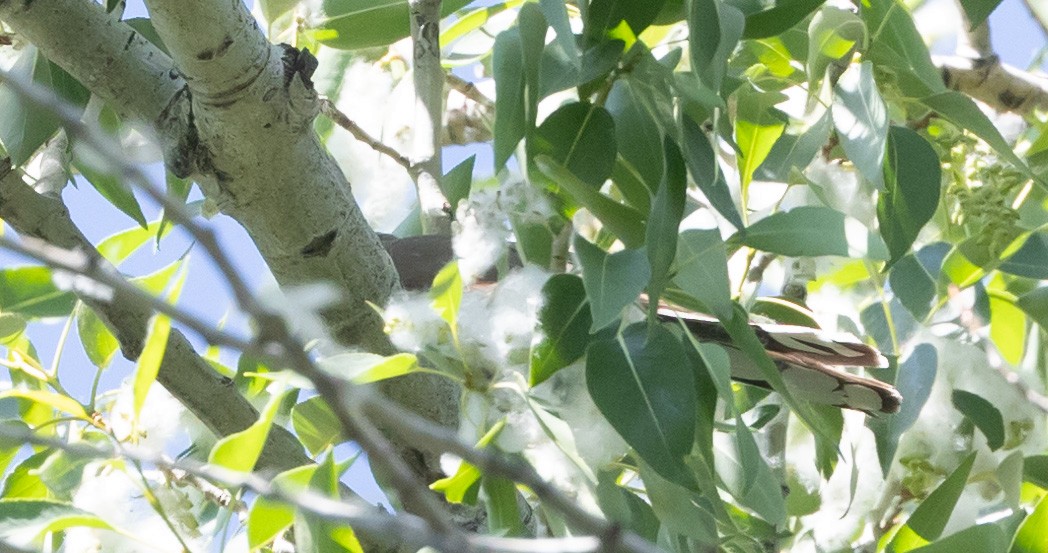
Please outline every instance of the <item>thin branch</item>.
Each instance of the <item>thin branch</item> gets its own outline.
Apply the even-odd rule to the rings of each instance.
[[[334,103],[328,98],[320,98],[321,113],[328,117],[335,124],[351,133],[356,140],[364,143],[380,154],[384,154],[403,167],[413,178],[417,176],[419,169],[413,165],[408,158],[391,147],[374,138],[336,107]]]
[[[103,286],[92,290],[88,283],[80,282],[74,290],[78,295],[109,303],[116,297],[132,303],[138,307],[163,314],[183,324],[205,339],[209,344],[223,346],[258,355],[264,353],[255,343],[215,328],[213,324],[178,308],[174,305],[150,294],[124,278],[109,263],[102,263],[101,258],[88,256],[82,251],[64,249],[32,237],[24,237],[21,243],[0,235],[0,247],[37,261],[52,268],[90,279]]]
[[[141,167],[127,159],[122,153],[122,148],[110,137],[96,127],[81,121],[80,114],[51,90],[25,81],[5,71],[0,71],[0,83],[6,84],[21,97],[38,106],[48,110],[57,118],[71,137],[79,139],[113,167],[122,178],[122,182],[126,181],[136,185],[155,201],[162,205],[168,218],[182,225],[196,241],[200,243],[228,283],[240,308],[251,316],[264,317],[268,312],[253,296],[246,282],[234,266],[231,260],[220,247],[213,231],[195,223],[193,216],[182,203],[168,196]]]
[[[616,537],[624,551],[643,553],[656,553],[660,551],[657,547],[632,532],[624,531],[615,524],[587,512],[543,478],[528,464],[517,459],[500,455],[465,444],[452,431],[421,418],[379,395],[370,393],[355,394],[354,400],[363,403],[366,414],[390,427],[406,439],[426,444],[459,457],[486,472],[497,474],[526,486],[547,506],[563,514],[565,518],[583,531],[602,537],[602,541]]]
[[[601,543],[593,537],[549,538],[541,539],[507,538],[484,536],[463,536],[457,540],[431,531],[423,520],[413,515],[403,513],[392,515],[361,500],[338,500],[306,488],[293,488],[281,485],[271,478],[252,473],[242,473],[188,459],[175,461],[162,454],[137,447],[110,448],[85,442],[70,443],[50,437],[41,436],[26,429],[10,426],[0,426],[0,437],[63,451],[80,458],[107,459],[118,456],[154,466],[166,474],[177,475],[179,479],[195,478],[215,482],[229,488],[244,488],[266,498],[288,504],[296,509],[332,522],[349,525],[358,532],[378,542],[409,544],[416,547],[431,545],[445,551],[458,551],[480,553],[521,553],[532,552],[545,553],[585,553],[601,551]],[[212,491],[218,498],[226,496],[212,487]]]
[[[486,96],[471,82],[465,80],[452,73],[446,73],[445,78],[449,87],[457,91],[467,98],[475,102],[488,112],[495,110],[495,102]]]

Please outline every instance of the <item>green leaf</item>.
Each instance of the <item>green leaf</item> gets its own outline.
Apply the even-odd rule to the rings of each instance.
[[[713,454],[718,474],[724,483],[726,489],[743,505],[751,509],[767,521],[777,525],[782,524],[786,517],[785,502],[778,479],[764,459],[749,429],[740,418],[736,417],[733,441],[718,441]]]
[[[434,279],[429,295],[432,301],[432,306],[448,324],[453,336],[457,338],[458,324],[457,326],[458,312],[461,304],[463,291],[463,283],[457,261],[452,261],[443,267]]]
[[[171,327],[170,317],[158,312],[153,318],[144,347],[137,363],[133,383],[134,412],[137,417],[145,403],[149,389],[155,381],[158,374],[167,345]]]
[[[946,90],[939,70],[932,61],[929,52],[906,7],[896,0],[866,0],[860,14],[866,23],[868,29],[873,30],[867,50],[867,58],[877,66],[896,72],[897,83],[904,94],[912,98],[923,98]]]
[[[474,166],[475,165],[476,155],[475,154],[468,157],[445,174],[439,184],[442,191],[450,206],[452,217],[456,212],[460,200],[468,198],[472,182]]]
[[[832,6],[826,5],[814,16],[808,27],[809,43],[807,61],[808,75],[810,90],[818,90],[818,84],[823,79],[829,66],[838,62],[848,63],[846,56],[863,45],[866,35],[865,25],[859,17],[851,11]],[[887,126],[887,121],[885,117],[885,131]],[[869,78],[872,84],[872,74]]]
[[[529,385],[533,387],[545,381],[559,370],[574,362],[584,354],[589,338],[589,329],[592,323],[592,318],[583,282],[577,275],[559,274],[551,277],[542,288],[542,305],[538,315],[540,338],[532,347],[530,356]]]
[[[684,158],[696,184],[706,197],[712,207],[739,230],[744,227],[743,223],[719,165],[715,154],[708,138],[695,121],[684,115],[681,125],[684,143]]]
[[[1043,329],[1048,330],[1048,287],[1039,287],[1019,297],[1015,303],[1022,311],[1031,317],[1031,319]]]
[[[107,368],[118,350],[120,345],[117,339],[93,310],[89,307],[82,304],[77,312],[77,329],[80,340],[88,357],[92,364],[101,369]]]
[[[677,273],[673,281],[679,289],[702,302],[718,319],[727,320],[733,316],[734,309],[730,294],[730,282],[727,264],[727,253],[719,231],[715,229],[706,230],[690,229],[680,234],[677,244]]]
[[[743,35],[744,39],[753,39],[771,37],[782,33],[800,22],[815,10],[822,5],[824,0],[781,0],[772,8],[748,15],[746,19],[745,31]]]
[[[688,488],[694,488],[694,482],[684,463],[684,457],[690,450],[694,439],[696,403],[693,375],[680,342],[662,326],[637,323],[626,328],[619,337],[592,342],[587,350],[586,371],[587,387],[594,402],[605,418],[635,451],[663,478]]]
[[[886,476],[892,465],[901,435],[915,423],[929,397],[937,373],[938,357],[935,349],[932,345],[922,343],[917,346],[906,360],[898,368],[893,379],[887,381],[894,384],[904,399],[899,412],[866,419],[866,425],[873,431],[877,447],[877,452],[882,472]]]
[[[512,481],[502,477],[491,475],[482,477],[481,488],[484,493],[488,522],[488,531],[493,535],[512,537],[523,537],[527,535],[527,531],[523,525],[522,518],[518,504],[518,496],[515,485]]]
[[[1048,455],[1035,455],[1024,458],[1023,467],[1023,481],[1032,483],[1044,489],[1048,489]]]
[[[347,440],[342,435],[342,428],[338,419],[326,402],[320,396],[315,396],[296,405],[291,411],[291,421],[296,434],[311,455],[317,455],[328,447],[336,445]]]
[[[801,206],[786,212],[775,213],[740,231],[728,240],[729,245],[739,243],[760,250],[792,257],[811,257],[827,255],[861,258],[885,259],[887,253],[882,242],[864,226],[856,220],[848,218],[842,213],[828,208],[817,206]]]
[[[165,182],[166,192],[169,197],[175,200],[181,205],[185,206],[192,186],[192,180],[179,178],[169,171],[165,172],[166,177]],[[159,227],[156,232],[157,244],[169,230],[171,226],[170,214],[164,209]],[[192,212],[194,210],[187,210]]]
[[[937,294],[936,282],[928,271],[913,254],[907,254],[893,265],[889,274],[889,281],[892,291],[906,309],[918,320],[923,320],[932,309],[932,304]]]
[[[7,398],[17,398],[41,404],[52,408],[58,411],[72,416],[85,421],[90,420],[90,416],[81,404],[71,397],[58,393],[45,390],[34,390],[17,388],[0,392],[0,399]]]
[[[351,527],[311,514],[299,511],[295,514],[294,531],[297,549],[317,553],[363,553],[363,549]],[[310,479],[309,487],[320,492],[330,498],[338,498],[338,479],[344,468],[334,463],[330,454],[320,465]]]
[[[1008,257],[998,268],[1002,272],[1040,280],[1048,279],[1048,233],[1042,232],[1032,232],[1015,253]]]
[[[27,323],[26,319],[23,315],[16,313],[0,313],[0,344],[5,344],[9,343],[22,335],[26,328]]]
[[[208,459],[208,463],[234,471],[249,472],[253,470],[265,444],[275,417],[287,395],[287,391],[272,396],[256,422],[244,430],[231,434],[219,440],[212,448]]]
[[[1003,418],[999,410],[989,401],[973,393],[961,390],[954,390],[952,394],[952,402],[955,408],[963,414],[983,433],[991,450],[996,451],[1004,444],[1005,436],[1005,430]]]
[[[435,481],[429,487],[433,490],[444,495],[446,500],[452,503],[460,503],[475,504],[479,493],[479,485],[482,474],[480,469],[470,463],[464,461],[459,464],[455,474]],[[487,448],[498,436],[505,427],[505,421],[503,420],[493,425],[477,443],[475,447],[479,449]]]
[[[149,227],[137,199],[122,176],[110,170],[98,155],[88,150],[86,146],[75,145],[73,151],[72,164],[95,189],[112,205],[127,215],[144,229]]]
[[[583,270],[583,283],[589,300],[592,317],[591,332],[605,328],[619,318],[624,307],[634,302],[647,284],[650,277],[650,266],[643,251],[634,250],[622,250],[611,255],[579,236],[575,236],[574,247]]]
[[[18,547],[41,546],[39,542],[46,534],[80,526],[93,528],[113,530],[112,526],[94,514],[78,508],[69,503],[49,500],[29,499],[1,499],[0,504],[0,541]]]
[[[0,139],[14,166],[20,166],[26,163],[33,155],[59,128],[59,121],[49,108],[28,101],[5,85],[0,85]],[[26,44],[18,58],[8,71],[12,77],[24,82],[29,81],[38,86],[50,89],[56,93],[64,100],[78,107],[85,106],[90,95],[83,86],[62,69],[46,60],[33,45]]]
[[[955,553],[961,551],[966,551],[986,553],[1007,551],[1012,538],[1001,526],[1000,521],[972,526],[925,546],[909,550],[915,553]]]
[[[1008,142],[989,118],[970,97],[956,91],[946,90],[922,98],[921,102],[938,113],[947,120],[973,133],[985,142],[1000,156],[1017,168],[1031,175],[1029,168],[1016,154]],[[1038,183],[1041,179],[1035,179]]]
[[[547,156],[540,156],[534,160],[539,169],[565,191],[579,204],[585,207],[629,248],[637,248],[643,246],[646,226],[645,215],[631,207],[617,202],[603,194],[599,190],[580,180],[571,172]]]
[[[754,175],[756,179],[770,181],[790,182],[794,180],[793,174],[797,168],[807,167],[827,142],[832,128],[831,110],[827,110],[821,117],[799,136],[784,133],[776,142],[771,151],[757,170]]]
[[[577,71],[579,67],[579,55],[574,33],[571,28],[566,4],[559,0],[540,0],[539,4],[545,19],[556,32],[555,44],[559,47],[562,54],[573,66]]]
[[[676,256],[678,244],[678,234],[686,199],[687,178],[684,161],[676,144],[667,137],[664,141],[664,152],[665,166],[663,177],[651,208],[646,237],[646,248],[651,269],[651,275],[648,285],[650,302],[656,306],[669,278],[671,266]]]
[[[602,512],[610,521],[635,532],[643,538],[653,543],[657,542],[657,536],[660,525],[660,520],[650,505],[636,494],[615,482],[616,474],[612,471],[603,471],[600,476],[595,492],[597,502]],[[645,490],[650,493],[649,482],[642,472],[642,478],[645,483]],[[687,494],[686,490],[676,488],[682,494]]]
[[[519,28],[511,28],[499,34],[494,43],[492,58],[492,69],[496,87],[495,118],[493,126],[494,144],[494,167],[496,172],[502,168],[528,130],[528,110],[525,96],[526,82],[524,71],[523,51]]]
[[[1043,553],[1048,551],[1048,495],[1041,498],[1032,512],[1022,523],[1015,535],[1010,553]]]
[[[145,228],[138,226],[108,236],[98,243],[97,248],[100,254],[113,264],[118,266],[155,236],[163,237],[171,229],[169,224],[166,229],[162,229],[162,221],[155,221],[148,224]]]
[[[693,0],[688,11],[689,41],[692,69],[703,87],[711,94],[716,95],[720,93],[727,68],[727,62],[743,34],[746,21],[742,12],[733,4],[711,0]]]
[[[835,87],[834,101],[831,109],[834,125],[844,151],[862,175],[880,189],[884,187],[884,165],[885,151],[889,128],[887,108],[877,89],[873,74],[873,64],[868,61],[850,68],[841,76]]]
[[[258,497],[248,513],[247,532],[249,547],[254,548],[267,543],[282,533],[294,523],[294,509],[284,503],[262,497]],[[287,492],[291,492],[306,489],[321,466],[310,465],[294,468],[279,474],[273,478],[273,485]]]
[[[661,10],[665,0],[652,0],[640,2],[629,0],[592,0],[585,15],[585,28],[584,35],[589,41],[596,42],[603,38],[606,32],[615,28],[624,20],[634,35],[638,35],[651,25]]]
[[[650,209],[650,199],[654,194],[662,177],[663,164],[661,143],[663,134],[652,115],[646,111],[639,98],[641,91],[629,81],[618,80],[612,87],[605,105],[615,120],[616,142],[619,154],[614,176],[616,185],[630,204],[645,213]]]
[[[971,28],[973,29],[986,21],[990,14],[995,10],[1002,0],[960,0],[960,3],[968,18]]]
[[[786,96],[778,92],[760,92],[750,86],[737,91],[737,104],[735,134],[735,139],[739,149],[738,164],[742,190],[742,210],[747,210],[748,189],[754,173],[768,155],[776,141],[784,131],[787,118],[784,113],[773,106],[786,100]]]
[[[365,384],[409,374],[419,370],[418,360],[414,354],[401,353],[390,356],[384,356],[363,352],[347,352],[324,358],[319,361],[319,366],[329,373],[357,384]]]
[[[917,543],[922,539],[929,542],[938,539],[941,535],[967,482],[968,477],[977,454],[973,452],[923,501],[917,507],[907,521],[905,525],[896,535],[889,547],[898,547],[899,545]]]
[[[548,116],[528,139],[528,151],[531,158],[546,156],[563,166],[583,182],[598,190],[611,174],[616,159],[615,136],[615,123],[610,114],[602,107],[584,102],[573,102],[562,106]]]
[[[1025,351],[1027,330],[1027,321],[1024,311],[1016,304],[1016,300],[1007,290],[1007,286],[1002,275],[998,273],[987,285],[990,313],[990,337],[1005,361],[1013,365],[1019,364]]]
[[[46,267],[38,267],[28,266],[0,270],[0,311],[7,313],[17,313],[29,318],[69,316],[77,300],[71,292],[59,290],[53,283],[51,270]]]
[[[410,32],[409,8],[407,0],[324,0],[318,20],[309,31],[310,36],[325,46],[338,49],[357,49],[388,45],[408,36]],[[441,3],[441,15],[446,16],[467,5],[472,0],[446,0]]]
[[[920,231],[934,214],[938,206],[941,186],[941,169],[938,157],[931,145],[916,133],[908,128],[894,126],[889,130],[888,153],[885,169],[885,189],[878,198],[877,212],[880,231],[891,254],[888,266],[892,265],[908,252]]]
[[[520,142],[535,126],[539,89],[540,61],[543,51],[546,25],[539,8],[533,4],[525,4],[518,16],[518,26],[504,31],[496,37],[492,57],[492,64],[496,87],[496,111],[494,127],[495,170],[501,169]]]
[[[258,5],[261,11],[263,17],[266,22],[272,22],[295,7],[299,2],[299,0],[259,0]]]
[[[699,544],[705,544],[708,550],[714,551],[720,543],[716,524],[717,520],[709,501],[697,492],[663,477],[647,463],[640,462],[640,473],[653,510],[661,523],[668,531],[687,537]]]

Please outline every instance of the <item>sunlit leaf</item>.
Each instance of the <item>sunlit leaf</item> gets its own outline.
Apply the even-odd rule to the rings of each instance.
[[[850,67],[837,82],[835,89],[834,102],[831,109],[834,125],[844,151],[862,175],[880,188],[884,186],[884,163],[889,124],[886,105],[878,92],[873,73],[873,63],[865,62],[859,65]],[[857,24],[861,25],[861,21],[856,20]]]
[[[296,434],[308,451],[313,455],[317,455],[328,447],[341,443],[346,440],[342,435],[342,427],[336,415],[322,398],[316,396],[298,404],[292,409],[291,420]]]
[[[253,470],[265,444],[274,419],[286,396],[286,392],[273,396],[260,414],[258,420],[246,429],[229,435],[219,440],[213,447],[209,455],[208,462],[233,471],[249,472]]]
[[[114,529],[109,524],[94,514],[78,508],[69,503],[47,500],[1,499],[0,504],[0,541],[19,547],[40,546],[39,542],[48,532],[59,532],[68,528],[79,526],[102,529]]]
[[[388,45],[408,36],[410,32],[409,8],[407,0],[324,0],[318,20],[310,30],[311,36],[325,46],[340,49],[356,49]],[[471,0],[448,0],[441,3],[441,15],[446,16],[468,4]]]

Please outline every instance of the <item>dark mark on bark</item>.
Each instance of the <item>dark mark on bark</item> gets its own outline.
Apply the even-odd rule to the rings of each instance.
[[[337,229],[335,229],[315,238],[301,250],[301,254],[305,257],[325,257],[329,252],[337,235]]]
[[[227,35],[219,46],[213,49],[204,50],[196,56],[199,61],[208,61],[222,56],[234,42],[232,38]]]

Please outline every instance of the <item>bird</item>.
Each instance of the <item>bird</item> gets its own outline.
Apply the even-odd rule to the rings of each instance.
[[[900,410],[903,398],[895,387],[885,382],[844,371],[841,367],[886,368],[889,360],[878,350],[849,333],[831,332],[804,326],[750,321],[750,326],[777,368],[791,393],[807,401],[863,412],[869,415],[896,413]],[[423,235],[400,238],[387,234],[380,234],[379,238],[388,252],[399,275],[401,288],[412,292],[428,289],[438,271],[455,258],[451,235]],[[715,343],[724,347],[731,363],[731,377],[738,382],[767,389],[773,388],[755,362],[737,346],[717,319],[691,310],[660,302],[656,314],[661,321],[676,323],[680,320],[698,341]],[[480,277],[473,286],[491,286],[497,279],[497,272],[493,269]],[[514,248],[509,248],[509,263],[511,267],[523,264]],[[638,299],[642,305],[647,300],[643,297]]]

